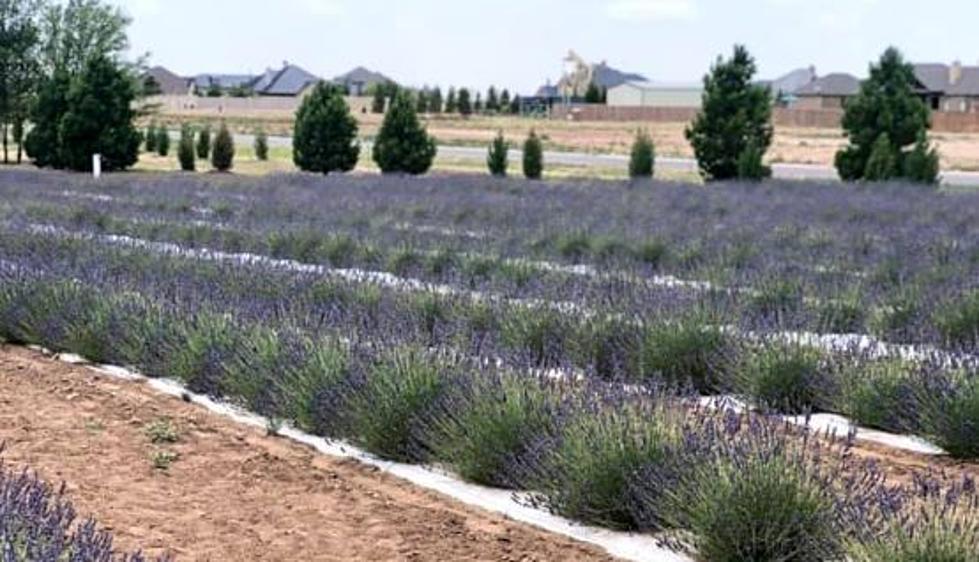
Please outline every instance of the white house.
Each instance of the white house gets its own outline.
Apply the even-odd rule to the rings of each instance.
[[[607,105],[613,107],[667,107],[700,108],[702,99],[703,87],[701,83],[683,83],[677,84],[630,81],[609,89],[607,93]]]

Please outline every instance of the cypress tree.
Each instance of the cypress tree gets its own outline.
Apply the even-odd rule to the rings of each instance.
[[[156,153],[157,149],[158,132],[155,121],[151,121],[147,127],[145,133],[145,150],[149,153]]]
[[[199,134],[196,146],[196,151],[198,159],[206,160],[210,158],[211,144],[211,129],[209,124],[203,128]]]
[[[630,178],[634,179],[643,178],[652,178],[654,174],[655,158],[655,147],[648,133],[644,130],[639,130],[633,143],[631,151],[629,170]]]
[[[772,103],[770,92],[766,87],[754,84],[753,79],[756,69],[755,62],[743,45],[734,47],[733,57],[728,60],[718,59],[704,80],[703,108],[685,134],[694,149],[701,175],[708,181],[731,179],[738,176],[738,161],[748,145],[753,145],[763,156],[771,144],[773,129],[771,121]]]
[[[488,149],[487,164],[490,174],[497,177],[504,177],[507,175],[509,143],[505,140],[501,129]]]
[[[170,145],[170,138],[168,130],[164,125],[156,129],[157,139],[155,145],[157,154],[162,157],[166,157],[169,155]]]
[[[257,161],[267,161],[269,153],[268,138],[264,130],[260,128],[256,133],[254,139],[254,150]]]
[[[479,92],[476,93],[475,101],[473,105],[473,112],[477,114],[482,113],[484,108],[482,98],[482,94]]]
[[[444,111],[451,114],[457,112],[458,108],[457,102],[456,91],[454,87],[450,87],[447,94]]]
[[[395,97],[378,134],[373,147],[373,158],[383,173],[403,173],[418,175],[426,173],[432,165],[437,149],[435,141],[420,123],[413,103],[407,92],[399,92]]]
[[[380,83],[375,85],[373,95],[371,111],[375,114],[383,114],[385,111],[387,103],[387,89],[386,84]]]
[[[523,151],[523,171],[526,178],[533,180],[538,180],[542,178],[544,162],[543,161],[543,148],[542,143],[536,132],[532,129],[524,144]]]
[[[132,107],[135,97],[134,84],[127,74],[111,60],[101,55],[88,60],[83,72],[73,83],[67,98],[67,111],[60,121],[59,138],[65,167],[77,171],[92,171],[92,154],[101,154],[103,171],[113,171],[125,169],[135,164],[138,158],[141,135],[133,125],[134,111]]]
[[[929,127],[929,108],[918,96],[915,90],[917,82],[913,66],[905,61],[900,52],[894,48],[889,48],[883,54],[877,64],[871,65],[869,78],[863,82],[858,95],[846,104],[843,120],[844,131],[850,143],[836,155],[835,163],[840,177],[846,180],[873,179],[864,177],[869,168],[869,160],[881,136],[885,135],[891,147],[895,170],[895,175],[902,174],[908,169],[904,161],[906,153],[905,149],[918,142]],[[873,167],[875,172],[881,172],[882,154]],[[922,152],[931,153],[930,149],[925,145]]]
[[[485,108],[487,112],[497,112],[500,106],[499,97],[495,86],[490,86],[487,93]]]
[[[185,124],[182,128],[177,150],[177,155],[180,166],[183,171],[195,171],[196,167],[196,156],[194,142],[194,131],[189,125]]]
[[[297,112],[293,138],[293,161],[299,169],[304,171],[327,174],[334,172],[347,172],[355,168],[360,154],[360,147],[357,141],[358,126],[340,90],[326,83],[320,83],[303,101]]]
[[[464,117],[467,117],[473,113],[473,110],[470,91],[466,88],[461,88],[458,92],[457,107],[458,113]]]
[[[585,95],[585,102],[591,104],[598,104],[602,103],[602,95],[601,90],[598,85],[594,82],[589,82]]]
[[[436,87],[432,92],[429,99],[428,112],[434,114],[440,114],[443,110],[443,96],[440,87]]]
[[[220,172],[227,172],[232,170],[235,151],[234,140],[226,124],[222,123],[220,129],[215,137],[211,155],[211,162],[214,169]]]
[[[521,112],[521,103],[522,101],[520,95],[515,95],[512,99],[510,106],[510,113],[514,115],[519,115]]]
[[[508,89],[503,89],[500,96],[500,100],[499,104],[500,112],[506,114],[511,113],[511,97],[510,93]]]

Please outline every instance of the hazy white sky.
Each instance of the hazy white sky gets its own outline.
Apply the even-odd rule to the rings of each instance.
[[[546,80],[560,77],[562,56],[572,47],[591,62],[606,60],[617,68],[643,73],[651,79],[676,82],[699,80],[718,53],[728,53],[735,42],[745,43],[758,60],[762,78],[772,77],[801,66],[815,65],[821,74],[839,70],[863,75],[869,61],[891,44],[897,45],[915,62],[979,62],[979,0],[642,0],[114,0],[134,18],[130,34],[134,52],[150,52],[151,62],[188,76],[199,72],[256,73],[288,59],[327,79],[360,64],[381,71],[403,84],[484,87],[490,83],[528,93]]]

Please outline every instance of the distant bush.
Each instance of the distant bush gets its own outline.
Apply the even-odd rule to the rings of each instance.
[[[739,160],[745,153],[747,148],[753,146],[751,156],[759,155],[763,157],[771,144],[773,133],[771,119],[772,103],[770,91],[752,82],[757,65],[744,46],[735,46],[732,58],[728,60],[718,59],[704,80],[703,109],[684,133],[694,150],[702,176],[708,181],[733,179],[739,177]]]
[[[455,106],[456,111],[463,117],[467,117],[473,113],[473,108],[470,90],[466,88],[459,89]]]
[[[426,173],[432,166],[437,150],[435,139],[431,137],[420,123],[413,103],[407,92],[399,92],[395,97],[385,117],[374,143],[373,156],[382,173],[403,173],[418,175]]]
[[[655,148],[653,143],[648,133],[644,130],[639,130],[637,134],[632,146],[630,159],[629,170],[630,178],[650,178],[654,176]]]
[[[215,138],[211,156],[211,162],[214,169],[221,172],[226,172],[232,170],[235,153],[234,139],[226,125],[223,122]]]
[[[900,360],[872,360],[861,362],[852,366],[841,367],[836,374],[839,391],[839,398],[833,409],[846,416],[861,426],[898,433],[913,430],[914,420],[908,420],[916,408],[915,399],[915,367]]]
[[[973,290],[957,302],[949,303],[935,314],[934,321],[940,333],[947,344],[962,347],[979,346],[979,290]]]
[[[144,134],[145,148],[146,152],[151,153],[157,153],[157,148],[158,132],[156,122],[152,121],[147,127]]]
[[[357,141],[358,126],[356,120],[352,115],[341,92],[334,87],[321,82],[303,101],[297,112],[293,138],[294,162],[300,170],[327,174],[331,172],[348,172],[356,167],[360,153],[360,147]]]
[[[645,328],[640,350],[637,372],[644,381],[659,380],[678,388],[689,385],[702,394],[712,394],[717,392],[725,381],[734,351],[732,343],[726,335],[701,317],[695,315],[684,318],[677,322],[658,322]]]
[[[524,144],[523,151],[523,169],[524,175],[527,179],[538,180],[542,178],[544,165],[543,148],[542,142],[533,129],[532,129]]]
[[[487,161],[487,165],[491,175],[498,177],[503,177],[507,176],[509,144],[504,137],[501,130],[491,144],[488,152]]]
[[[196,157],[194,143],[194,132],[188,124],[182,127],[180,140],[178,146],[177,155],[182,171],[194,171],[196,167]]]
[[[813,411],[822,403],[828,384],[823,355],[816,349],[800,345],[771,343],[748,353],[739,361],[734,374],[734,387],[760,408],[769,411],[798,416]]]
[[[157,155],[162,157],[166,157],[169,155],[170,147],[170,139],[169,132],[165,127],[157,128],[157,139],[155,144]]]
[[[254,143],[254,150],[257,161],[267,161],[269,156],[268,138],[267,135],[263,129],[259,129],[255,134]]]
[[[933,373],[916,388],[917,409],[922,430],[933,442],[957,459],[979,459],[979,376],[961,371],[950,371],[942,373]]]
[[[211,148],[211,130],[210,125],[207,125],[200,131],[197,142],[196,147],[197,158],[203,160],[209,160]]]

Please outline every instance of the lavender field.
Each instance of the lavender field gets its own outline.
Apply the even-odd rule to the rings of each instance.
[[[9,172],[0,177],[0,340],[37,345],[166,378],[315,434],[351,443],[385,459],[442,466],[472,482],[521,491],[521,500],[584,523],[655,534],[666,544],[701,560],[975,560],[979,547],[979,502],[973,477],[979,454],[979,194],[938,193],[910,186],[852,186],[778,182],[703,186],[660,183],[534,183],[471,177],[268,177],[116,175],[98,182],[57,173]],[[854,452],[865,429],[913,438],[936,448],[936,467],[896,481],[880,463]],[[854,430],[826,436],[788,419],[830,414],[848,419]],[[963,470],[942,471],[950,458]]]

